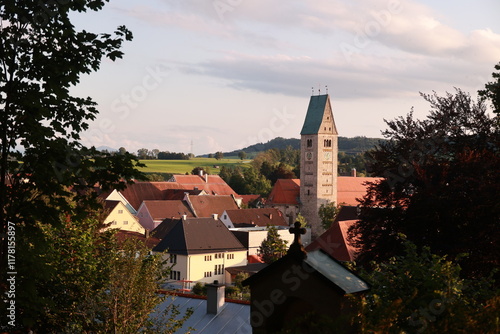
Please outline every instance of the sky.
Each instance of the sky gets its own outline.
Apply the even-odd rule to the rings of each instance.
[[[339,135],[347,137],[362,136],[382,138],[381,131],[387,128],[384,121],[405,115],[413,108],[416,118],[425,118],[430,107],[419,94],[436,92],[441,95],[459,88],[474,95],[490,80],[495,65],[500,61],[500,2],[496,0],[457,0],[429,1],[383,0],[298,0],[277,1],[251,0],[151,0],[147,1],[111,0],[102,11],[74,15],[76,27],[94,32],[113,32],[118,25],[125,25],[133,32],[134,40],[123,45],[124,57],[116,61],[104,60],[99,71],[82,77],[80,84],[72,90],[75,95],[92,97],[99,105],[99,115],[82,136],[82,142],[89,146],[125,147],[131,153],[143,148],[174,152],[202,154],[239,149],[277,137],[300,138],[300,132],[311,95],[329,94]]]

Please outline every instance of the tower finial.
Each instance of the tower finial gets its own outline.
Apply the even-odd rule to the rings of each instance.
[[[321,86],[322,85],[318,84],[319,88],[318,89],[318,95],[321,95]]]
[[[328,94],[328,86],[326,85],[325,84],[326,94]]]
[[[312,97],[314,94],[314,87],[312,87]]]

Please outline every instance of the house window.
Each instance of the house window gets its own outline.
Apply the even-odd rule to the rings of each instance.
[[[223,219],[227,219],[227,215],[224,215]]]
[[[113,221],[112,224],[113,225],[117,225],[117,221]]]
[[[177,263],[177,255],[175,254],[170,254],[170,263]]]
[[[212,273],[213,272],[209,271],[204,273],[204,277],[212,277]]]
[[[215,265],[214,268],[214,274],[217,275],[222,275],[224,270],[224,265],[222,264],[218,264],[220,265]]]
[[[307,139],[307,147],[312,147],[312,139]]]
[[[123,225],[128,225],[128,221],[123,221]]]
[[[123,214],[123,210],[118,210],[118,214]]]
[[[180,280],[180,271],[171,271],[170,274],[170,279],[175,280]]]
[[[234,259],[234,254],[227,254],[227,259]]]
[[[207,255],[204,257],[205,261],[212,261],[212,256],[211,255]]]

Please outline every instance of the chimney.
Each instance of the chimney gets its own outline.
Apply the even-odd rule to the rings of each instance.
[[[204,173],[203,169],[200,169],[199,172],[199,176],[203,177]]]
[[[352,168],[351,171],[351,175],[352,177],[356,177],[356,168]]]
[[[205,182],[208,183],[208,174],[205,174]]]
[[[185,214],[182,215],[182,219],[184,222],[187,218],[187,215]]]
[[[206,284],[207,290],[207,314],[218,314],[225,302],[225,287],[223,284],[219,284],[218,280],[215,280],[213,284]]]
[[[271,212],[269,215],[269,219],[272,220],[273,218],[273,216]]]
[[[145,229],[145,235],[144,235],[146,239],[149,238],[150,234],[150,231],[147,229]]]
[[[218,220],[218,214],[212,214],[212,218],[215,220]]]

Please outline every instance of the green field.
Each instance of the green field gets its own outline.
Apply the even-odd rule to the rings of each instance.
[[[217,160],[213,158],[193,158],[189,160],[141,160],[139,161],[147,166],[139,169],[145,173],[163,173],[182,174],[189,173],[196,167],[203,167],[210,174],[219,174],[221,166],[240,166],[244,167],[249,166],[250,160],[230,159],[225,159]]]

